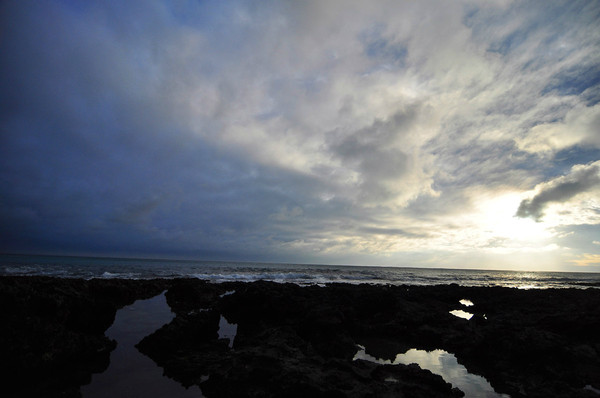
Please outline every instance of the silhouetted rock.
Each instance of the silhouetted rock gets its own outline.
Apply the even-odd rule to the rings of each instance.
[[[485,377],[498,392],[516,397],[596,397],[594,393],[584,386],[600,387],[600,289],[520,290],[496,287],[484,288],[449,286],[383,286],[332,284],[325,287],[262,282],[213,284],[193,279],[144,281],[98,280],[87,281],[44,278],[5,278],[0,278],[1,356],[6,359],[1,370],[8,378],[8,396],[78,396],[78,387],[88,382],[91,374],[106,368],[114,343],[102,335],[112,322],[117,309],[138,299],[150,297],[165,289],[168,303],[177,315],[171,322],[143,339],[136,347],[164,369],[165,374],[186,386],[198,384],[207,397],[277,396],[402,397],[457,397],[463,394],[438,376],[415,365],[382,365],[353,359],[359,344],[365,347],[365,352],[378,358],[391,359],[410,348],[448,350],[471,372]],[[232,349],[229,340],[218,338],[220,316],[238,326]],[[448,312],[461,308],[475,314],[470,320],[455,317]],[[466,308],[459,304],[460,298],[474,301],[474,306]]]
[[[399,376],[398,383],[380,383],[371,371],[355,386],[356,362],[351,361],[359,343],[366,347],[366,352],[376,357],[391,359],[410,348],[448,350],[472,372],[486,377],[497,391],[514,396],[586,396],[585,385],[599,386],[600,382],[600,340],[598,335],[600,315],[600,290],[522,290],[503,288],[469,288],[457,286],[379,286],[334,284],[323,287],[257,282],[232,284],[226,288],[237,291],[232,295],[216,298],[208,313],[193,313],[193,302],[173,322],[174,329],[164,328],[143,341],[139,348],[165,366],[165,371],[186,384],[200,384],[208,396],[236,396],[235,388],[264,395],[265,388],[275,396],[291,390],[314,394],[330,394],[332,389],[343,395],[354,396],[368,395],[367,391],[379,391],[376,395],[397,394],[400,386],[410,382],[405,374]],[[212,324],[203,327],[217,330],[218,314],[239,325],[233,351],[217,338],[216,333],[201,339],[197,332],[189,333],[196,346],[181,337],[182,329],[189,329],[196,323],[189,318],[207,318],[210,314]],[[475,306],[468,308],[475,315],[470,321],[452,316],[449,311],[460,308],[459,300],[463,298],[474,300]],[[163,350],[160,361],[152,351],[167,346],[166,340],[180,348]],[[277,380],[277,389],[264,385],[267,380]],[[190,357],[197,365],[197,373],[189,367]],[[345,367],[330,368],[333,362],[344,363]],[[177,370],[178,366],[185,367],[187,378]],[[169,293],[175,297],[179,288],[175,285]],[[430,390],[422,396],[434,396]]]
[[[104,331],[112,324],[117,310],[139,298],[152,297],[168,287],[168,282],[162,281],[94,280],[90,281],[41,277],[0,277],[0,374],[2,378],[2,397],[17,397],[76,397],[80,396],[79,387],[90,382],[91,374],[103,371],[109,364],[110,352],[116,347],[116,343],[104,336]]]

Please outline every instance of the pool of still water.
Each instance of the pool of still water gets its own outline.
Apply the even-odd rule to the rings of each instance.
[[[164,293],[150,299],[137,301],[133,304],[118,311],[113,324],[105,333],[108,337],[117,341],[117,348],[111,354],[110,364],[105,372],[93,375],[91,383],[81,388],[83,398],[110,398],[119,396],[135,398],[150,397],[197,398],[203,396],[199,386],[193,386],[187,389],[175,381],[164,376],[162,370],[149,358],[139,352],[134,346],[142,339],[173,319],[174,315],[167,304]],[[364,347],[360,346],[353,360],[362,359],[381,364],[409,364],[414,363],[443,377],[448,382],[462,390],[467,398],[509,398],[508,395],[496,393],[488,382],[483,377],[469,373],[466,368],[458,363],[454,355],[442,350],[427,351],[412,349],[403,354],[398,354],[394,361],[378,359],[366,353]],[[237,331],[237,325],[231,324],[221,315],[218,332],[219,338],[229,339],[229,346],[232,347]]]
[[[158,367],[152,360],[138,351],[134,346],[142,339],[173,319],[174,315],[167,303],[164,293],[150,299],[137,301],[131,305],[123,308],[117,312],[114,323],[105,333],[108,337],[117,341],[117,348],[111,353],[110,364],[105,372],[93,375],[91,383],[81,388],[83,398],[105,398],[122,397],[137,398],[160,397],[183,398],[197,398],[203,396],[198,386],[193,386],[187,389],[177,382],[164,376],[162,368]]]
[[[414,363],[418,364],[421,368],[429,370],[433,373],[440,375],[445,381],[451,383],[453,387],[457,387],[465,393],[465,398],[510,398],[509,395],[496,393],[495,391],[486,379],[480,376],[469,373],[465,367],[459,363],[454,355],[443,350],[424,351],[424,350],[411,349],[402,354],[398,354],[393,361],[380,359],[372,356],[365,352],[365,347],[359,345],[359,351],[354,355],[354,360],[361,359],[380,364],[394,365],[401,364],[407,365]]]

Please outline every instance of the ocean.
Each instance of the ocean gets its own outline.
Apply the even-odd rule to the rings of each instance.
[[[270,263],[248,262],[231,262],[113,258],[45,256],[1,254],[0,259],[0,275],[38,275],[68,278],[116,278],[141,279],[190,277],[215,282],[266,280],[270,281],[295,283],[300,285],[333,283],[411,285],[421,285],[456,284],[464,286],[500,286],[526,289],[537,288],[575,288],[600,287],[600,273],[560,272],[531,272],[458,269],[331,265]]]

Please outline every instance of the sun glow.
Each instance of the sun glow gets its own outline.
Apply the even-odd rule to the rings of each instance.
[[[504,238],[526,244],[541,244],[552,235],[544,222],[537,222],[528,218],[520,218],[515,215],[517,209],[522,199],[520,195],[516,193],[509,193],[483,201],[479,207],[479,214],[481,218],[478,222],[484,233],[500,238]]]

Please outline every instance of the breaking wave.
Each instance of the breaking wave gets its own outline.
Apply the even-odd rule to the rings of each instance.
[[[579,288],[600,287],[600,274],[589,273],[532,272],[418,268],[332,265],[310,265],[286,264],[230,262],[215,262],[74,257],[0,255],[0,275],[11,275],[24,276],[35,275],[68,278],[136,279],[171,278],[191,277],[209,281],[214,283],[244,281],[248,282],[262,280],[284,283],[309,284],[320,285],[330,283],[413,285],[459,284],[465,286],[500,286],[520,288],[556,288],[574,287]]]

